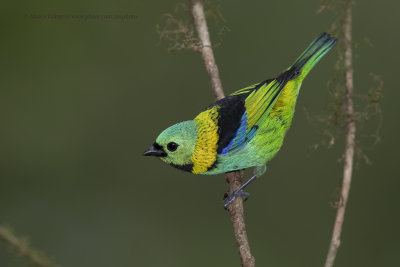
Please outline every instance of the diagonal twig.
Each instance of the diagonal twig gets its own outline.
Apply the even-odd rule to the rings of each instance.
[[[53,263],[39,252],[31,248],[27,243],[27,242],[18,237],[13,234],[11,230],[3,226],[0,226],[0,240],[2,240],[10,246],[14,250],[19,254],[30,261],[34,266],[39,267],[60,267]]]
[[[203,3],[199,0],[191,0],[191,5],[190,9],[201,45],[199,49],[198,49],[202,56],[211,84],[214,94],[217,100],[223,98],[224,94],[219,74],[218,68],[216,64],[212,48],[205,16],[204,13]],[[234,233],[240,256],[242,265],[244,267],[255,267],[255,259],[250,252],[250,248],[247,236],[246,227],[244,217],[243,201],[241,197],[237,197],[229,206],[228,209],[234,229]],[[229,185],[229,194],[240,187],[242,183],[243,171],[232,172],[226,173],[226,180]]]

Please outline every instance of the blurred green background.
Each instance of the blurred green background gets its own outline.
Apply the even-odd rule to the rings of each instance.
[[[35,248],[43,251],[63,267],[113,266],[240,266],[229,215],[222,208],[222,197],[227,188],[223,176],[197,176],[176,170],[154,159],[140,156],[162,130],[173,123],[192,118],[214,100],[200,55],[189,51],[168,53],[169,42],[160,41],[155,26],[163,23],[162,14],[172,12],[178,1],[84,1],[5,1],[0,12],[0,73],[0,133],[0,223],[12,226],[18,235],[28,237]],[[322,139],[307,121],[304,107],[314,116],[324,109],[328,98],[326,83],[333,76],[337,53],[336,49],[320,62],[303,84],[294,121],[280,153],[269,165],[267,173],[247,190],[253,195],[245,205],[249,240],[258,266],[322,266],[327,252],[336,211],[330,205],[340,184],[342,165],[338,160],[343,152],[343,139],[330,149],[313,150],[309,148]],[[381,103],[384,117],[380,143],[368,154],[372,162],[370,166],[360,163],[356,169],[336,266],[400,266],[400,215],[399,172],[396,168],[399,130],[398,50],[399,2],[385,0],[381,1],[357,1],[354,7],[354,41],[370,38],[374,46],[362,45],[357,49],[355,63],[355,92],[364,94],[374,85],[368,74],[372,71],[384,79],[384,97]],[[221,10],[231,31],[225,35],[223,45],[214,50],[226,93],[274,76],[287,67],[318,34],[328,30],[335,17],[333,13],[316,14],[320,1],[221,1]],[[108,20],[28,19],[23,15],[30,14],[135,14],[137,19],[128,21]],[[0,266],[16,266],[18,262],[5,244],[0,241]],[[365,130],[376,127],[374,120]]]

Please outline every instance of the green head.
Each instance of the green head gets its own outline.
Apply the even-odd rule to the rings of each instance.
[[[191,160],[191,157],[195,147],[197,138],[198,131],[196,123],[193,121],[186,121],[179,123],[172,126],[163,131],[157,138],[153,145],[149,149],[144,152],[143,156],[154,156],[158,157],[165,162],[175,167],[180,168],[186,170],[190,170],[193,164]]]

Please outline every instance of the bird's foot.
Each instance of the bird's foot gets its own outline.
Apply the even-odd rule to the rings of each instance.
[[[243,201],[245,201],[249,198],[250,194],[246,192],[239,188],[240,189],[234,190],[232,194],[228,195],[226,195],[224,199],[225,201],[224,205],[224,209],[227,210],[228,206],[238,197],[242,197]]]

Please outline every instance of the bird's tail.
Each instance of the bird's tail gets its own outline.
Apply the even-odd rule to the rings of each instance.
[[[322,57],[334,47],[337,42],[337,39],[333,37],[326,33],[323,33],[313,41],[309,46],[297,59],[294,63],[288,70],[297,73],[301,81],[304,78],[311,70]]]

